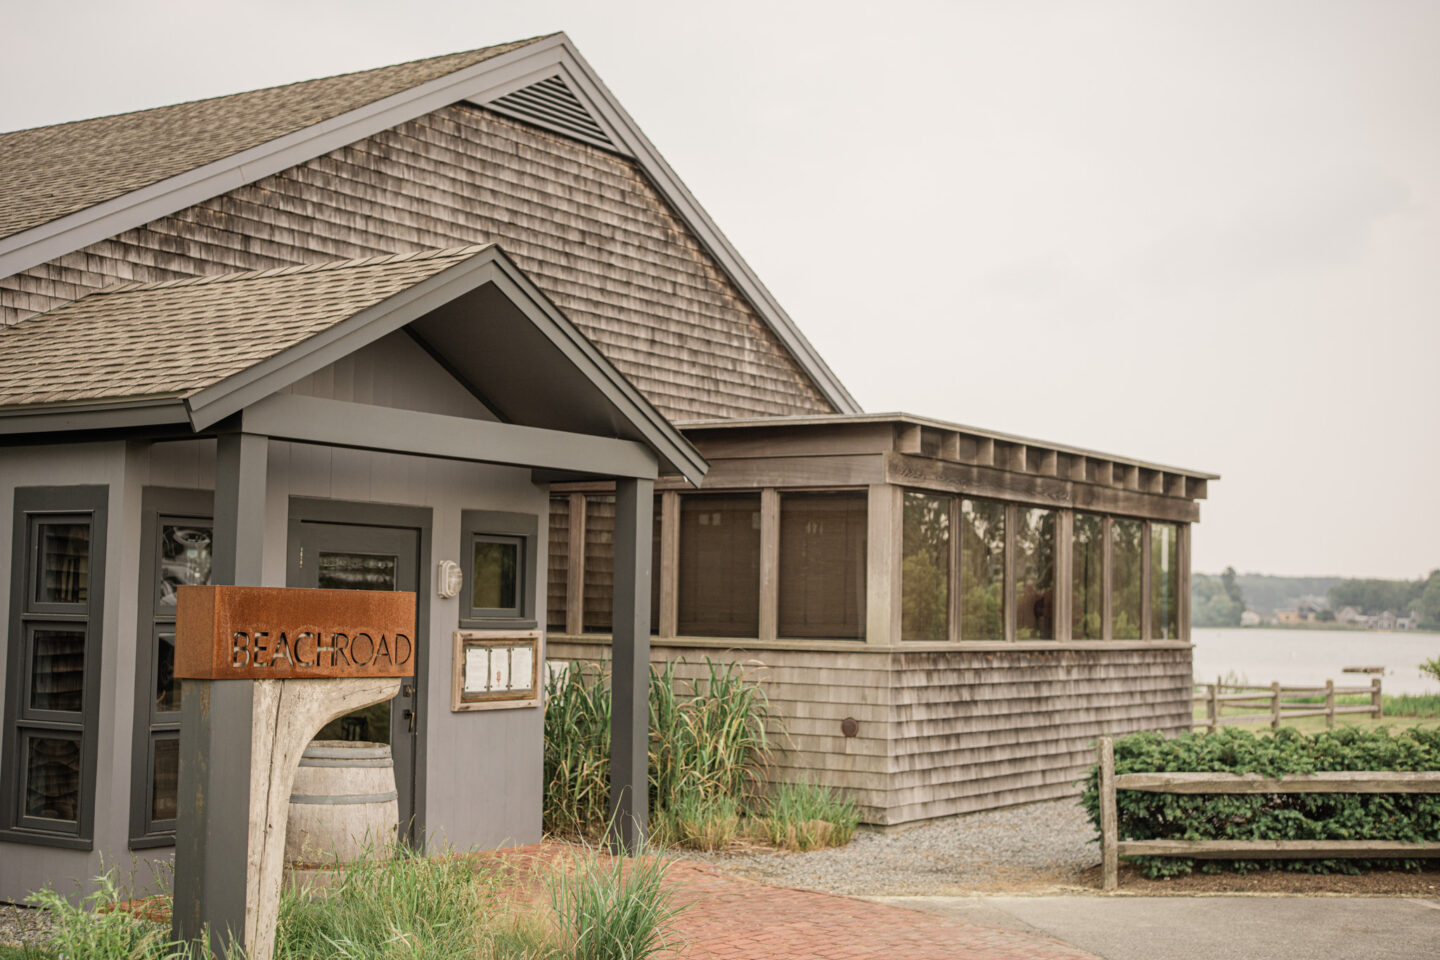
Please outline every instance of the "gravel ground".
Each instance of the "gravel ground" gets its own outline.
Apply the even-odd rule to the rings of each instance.
[[[52,924],[48,912],[36,909],[0,903],[0,945],[9,945],[22,944],[37,945],[46,941]]]
[[[1076,799],[1067,799],[970,814],[892,832],[862,831],[846,847],[799,853],[735,850],[709,854],[687,851],[678,853],[683,858],[717,865],[737,875],[784,885],[850,895],[955,895],[1025,891],[1034,893],[1081,885],[1080,873],[1099,863],[1099,851],[1090,822]]]

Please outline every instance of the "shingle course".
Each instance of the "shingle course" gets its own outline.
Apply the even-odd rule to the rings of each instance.
[[[543,38],[535,38],[370,70],[146,110],[0,134],[0,237],[14,234],[281,137]]]
[[[187,397],[298,343],[486,249],[484,245],[147,283],[122,282],[0,331],[0,406],[12,407],[158,397]]]

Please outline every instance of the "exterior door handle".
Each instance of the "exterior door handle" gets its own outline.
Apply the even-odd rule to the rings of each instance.
[[[414,710],[406,708],[403,712],[402,717],[408,721],[408,729],[411,734],[416,733],[416,714]]]

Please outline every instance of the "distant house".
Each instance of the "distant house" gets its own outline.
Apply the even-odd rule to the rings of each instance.
[[[1259,614],[1251,610],[1246,610],[1241,614],[1240,625],[1243,627],[1250,627],[1257,626],[1262,622]]]
[[[1276,622],[1283,624],[1297,624],[1305,621],[1306,617],[1298,610],[1277,610],[1275,616]]]
[[[1395,628],[1401,630],[1414,630],[1418,628],[1419,624],[1419,618],[1418,614],[1412,612],[1411,614],[1405,617],[1396,618],[1395,624]]]
[[[1379,630],[1394,630],[1397,626],[1397,618],[1391,610],[1387,610],[1372,619],[1371,628]]]
[[[1336,613],[1336,621],[1341,624],[1356,625],[1360,624],[1364,619],[1361,610],[1353,606],[1344,606]]]

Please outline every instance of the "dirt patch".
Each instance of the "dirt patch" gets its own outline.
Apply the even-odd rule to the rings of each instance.
[[[1123,895],[1148,896],[1189,896],[1237,894],[1298,896],[1344,896],[1348,897],[1391,896],[1440,898],[1440,869],[1411,872],[1391,870],[1372,870],[1359,875],[1315,874],[1275,870],[1264,870],[1241,874],[1230,872],[1211,874],[1199,873],[1160,879],[1146,878],[1138,867],[1122,864],[1120,869],[1119,892]],[[1099,867],[1083,871],[1080,879],[1083,886],[1098,891],[1100,883]]]

